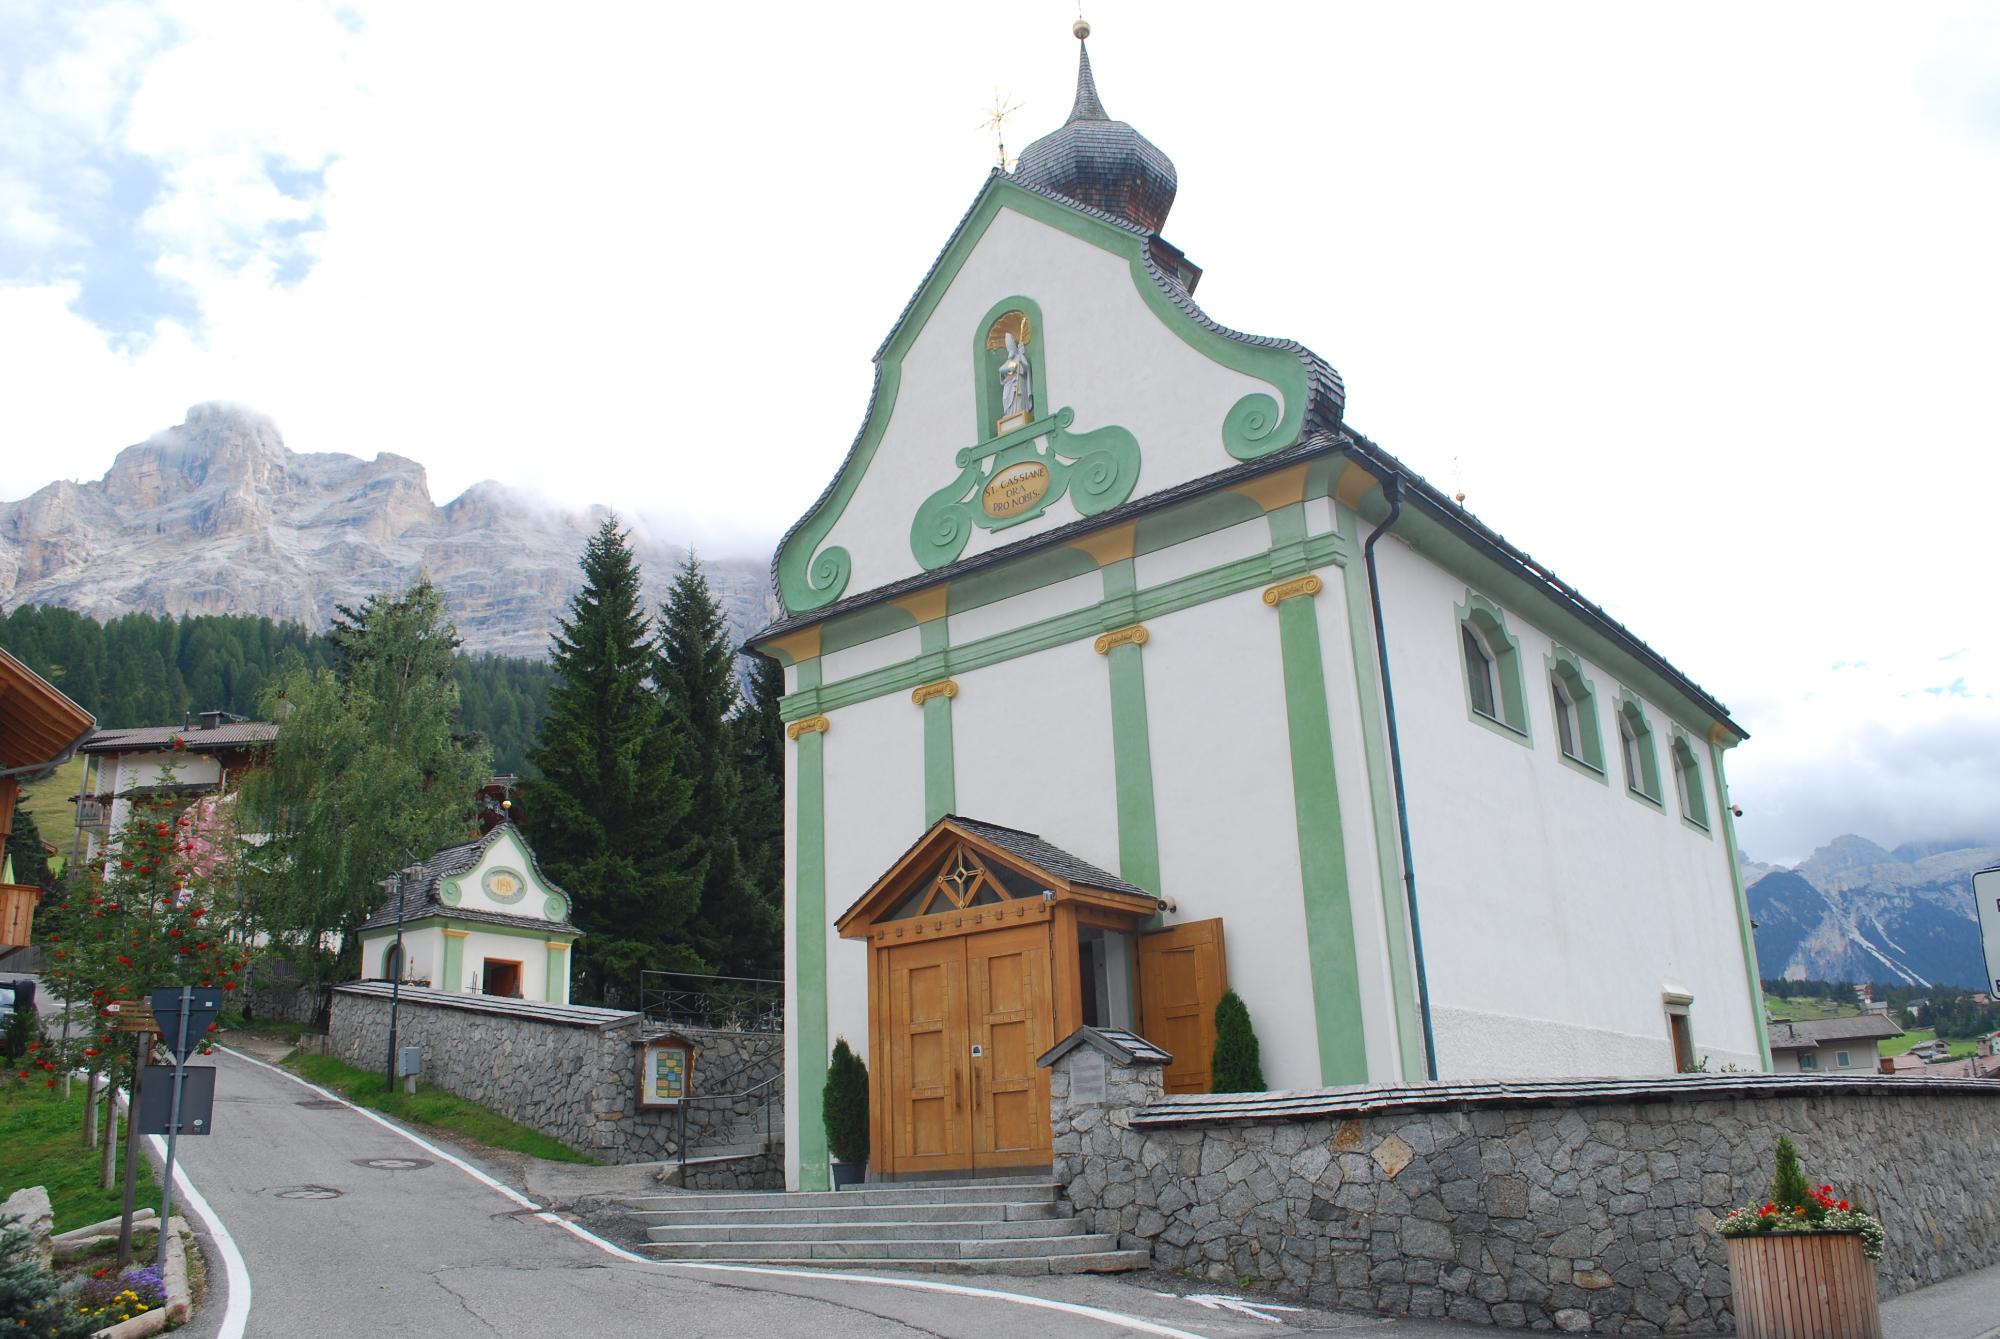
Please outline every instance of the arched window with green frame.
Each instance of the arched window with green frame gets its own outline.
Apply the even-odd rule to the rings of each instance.
[[[1623,772],[1628,794],[1658,807],[1663,807],[1653,730],[1640,699],[1629,690],[1621,688],[1617,714]]]
[[[1518,641],[1507,631],[1504,612],[1484,597],[1468,589],[1464,603],[1456,606],[1459,651],[1470,719],[1522,743],[1532,743]]]
[[[1567,648],[1557,644],[1545,659],[1552,710],[1560,756],[1564,762],[1601,781],[1607,780],[1603,745],[1593,683],[1584,675],[1581,659]]]
[[[1696,750],[1687,732],[1675,725],[1672,735],[1670,751],[1681,815],[1684,821],[1705,833],[1710,830],[1706,794]]]

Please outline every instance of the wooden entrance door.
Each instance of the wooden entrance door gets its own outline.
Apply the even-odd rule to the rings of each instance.
[[[1178,925],[1139,937],[1139,982],[1141,1002],[1141,1035],[1172,1054],[1173,1060],[1162,1078],[1167,1093],[1207,1093],[1211,1086],[1210,1064],[1215,1043],[1214,1013],[1227,986],[1222,920],[1212,919]]]
[[[886,1028],[875,1054],[887,1054],[888,1123],[881,1132],[891,1142],[891,1165],[899,1172],[962,1170],[970,1165],[970,1122],[967,1109],[969,1080],[964,940],[950,939],[897,947],[886,952]]]
[[[1035,925],[966,936],[958,941],[965,949],[968,964],[971,1084],[974,1098],[972,1160],[973,1169],[1046,1164],[1050,1161],[1048,1073],[1034,1062],[1054,1044],[1048,926]]]
[[[1046,1165],[1050,1160],[1047,1075],[1034,1061],[1053,1044],[1048,926],[1046,922],[886,949],[888,1119],[880,1131],[890,1141],[893,1172],[899,1174]]]

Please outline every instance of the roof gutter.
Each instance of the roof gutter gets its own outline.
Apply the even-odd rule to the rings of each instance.
[[[42,774],[64,765],[73,758],[80,747],[96,733],[96,726],[94,720],[64,748],[62,752],[53,759],[0,771],[0,780],[19,778],[34,779]]]
[[[1401,515],[1403,480],[1399,474],[1388,473],[1381,485],[1390,510],[1369,534],[1363,548],[1389,747],[1391,771],[1402,861],[1402,869],[1424,1046],[1426,1076],[1432,1083],[1438,1080],[1433,1024],[1422,939],[1405,784],[1375,552],[1376,544]]]

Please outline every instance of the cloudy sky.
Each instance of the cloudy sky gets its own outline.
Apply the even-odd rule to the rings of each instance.
[[[2000,369],[2000,6],[1972,4],[1091,3],[1092,53],[1105,103],[1176,159],[1182,191],[1165,233],[1206,268],[1202,303],[1225,324],[1307,342],[1346,375],[1351,420],[1606,606],[1732,707],[1755,738],[1731,758],[1747,850],[1789,861],[1845,830],[1884,842],[2000,834],[2000,627],[1994,608]],[[601,500],[675,524],[713,553],[762,553],[822,486],[848,445],[870,389],[869,357],[974,193],[996,151],[981,115],[997,94],[1016,104],[1010,149],[1059,124],[1073,94],[1075,2],[704,5],[0,1],[0,498],[21,497],[58,476],[86,478],[203,399],[240,400],[276,418],[292,448],[419,458],[440,501],[489,476],[569,505]]]

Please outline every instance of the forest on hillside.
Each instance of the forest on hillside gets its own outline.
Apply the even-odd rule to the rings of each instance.
[[[0,645],[96,716],[100,728],[174,724],[209,710],[256,719],[264,690],[293,668],[330,668],[337,658],[332,640],[296,624],[259,616],[127,614],[103,624],[67,608],[28,604],[0,617]],[[496,771],[521,773],[545,707],[553,672],[548,663],[504,656],[458,653],[454,660],[462,729],[480,735],[490,746]]]

